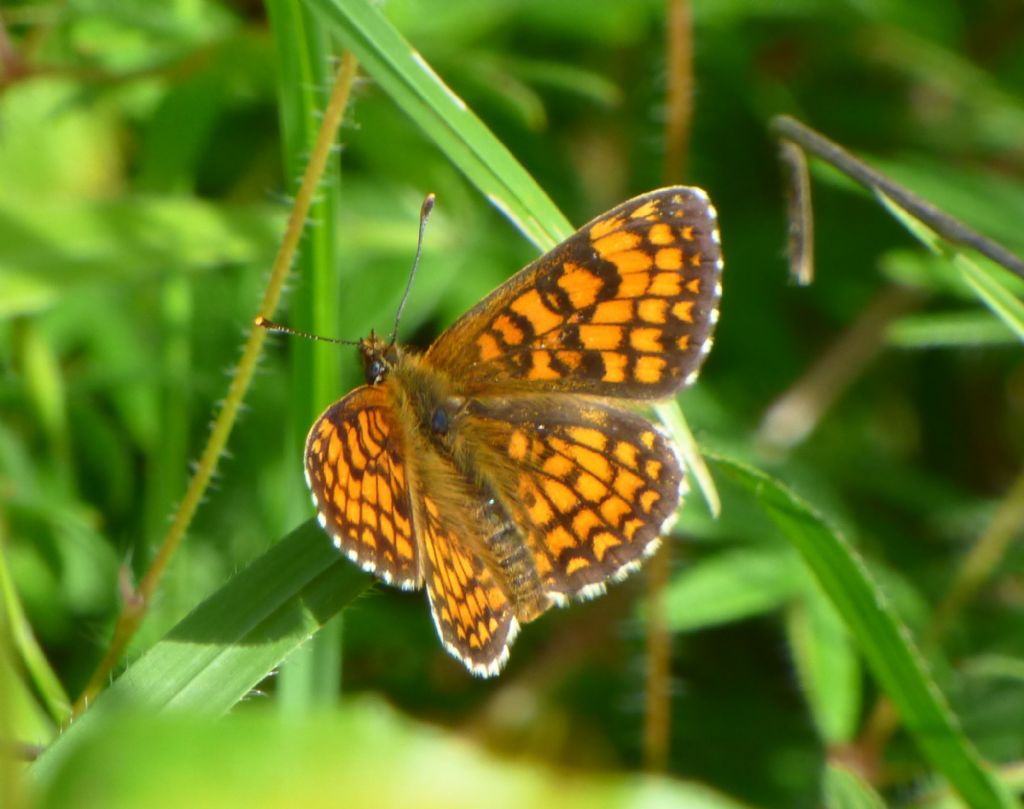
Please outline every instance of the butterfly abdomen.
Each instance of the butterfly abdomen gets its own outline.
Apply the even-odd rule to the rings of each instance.
[[[402,351],[388,381],[412,442],[423,447],[410,455],[419,461],[414,476],[437,503],[446,527],[483,559],[519,621],[527,622],[537,617],[550,606],[533,558],[520,529],[513,520],[505,506],[494,494],[494,483],[484,471],[498,468],[497,458],[492,458],[488,445],[469,439],[465,429],[467,400],[452,394],[453,385],[444,375],[424,364],[419,355]]]

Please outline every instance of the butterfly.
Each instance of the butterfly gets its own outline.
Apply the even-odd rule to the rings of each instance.
[[[716,210],[701,188],[669,187],[638,196],[603,214],[499,286],[453,324],[422,354],[373,334],[358,343],[367,382],[330,406],[312,426],[306,443],[305,472],[320,524],[347,558],[386,583],[405,589],[426,589],[434,623],[444,648],[477,676],[494,676],[502,669],[519,628],[554,606],[603,594],[607,582],[622,579],[651,554],[670,527],[685,491],[684,469],[670,437],[636,410],[638,404],[669,397],[694,380],[711,346],[721,292],[722,262]]]

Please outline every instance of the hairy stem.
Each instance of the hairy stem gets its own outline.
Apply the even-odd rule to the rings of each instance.
[[[245,344],[222,407],[217,415],[209,438],[170,526],[153,561],[135,592],[128,594],[117,620],[110,645],[90,680],[72,707],[71,718],[79,716],[101,691],[144,618],[151,599],[193,518],[218,464],[253,376],[267,334],[266,330],[253,325]],[[258,314],[270,318],[276,309],[314,198],[331,152],[331,148],[348,102],[356,68],[356,59],[347,51],[342,57],[320,130],[292,208],[285,233],[278,251]]]

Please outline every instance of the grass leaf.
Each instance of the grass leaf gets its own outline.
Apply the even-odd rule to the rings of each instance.
[[[392,98],[397,105],[430,137],[454,164],[539,248],[548,249],[572,233],[572,227],[536,182],[467,106],[440,78],[375,6],[365,0],[305,0],[308,6],[358,58],[361,65]]]
[[[851,743],[856,734],[862,706],[862,674],[860,659],[844,624],[832,605],[813,582],[807,582],[804,597],[795,601],[786,614],[787,635],[802,688],[820,737],[830,746]]]
[[[1019,285],[1019,281],[1003,268],[980,256],[975,261],[971,255],[946,242],[940,235],[880,191],[878,196],[884,204],[911,233],[934,252],[950,259],[959,271],[962,279],[975,293],[980,300],[1015,333],[1020,340],[1024,343],[1024,302],[1014,294],[1010,285]]]
[[[359,699],[296,724],[257,710],[234,714],[215,724],[190,715],[122,715],[92,727],[81,743],[43,785],[42,807],[177,809],[183,805],[215,806],[221,809],[260,807],[443,807],[459,809],[482,806],[481,795],[492,808],[549,807],[553,809],[615,809],[628,806],[670,806],[682,809],[744,809],[745,805],[699,783],[640,774],[567,773],[545,764],[509,761],[454,735],[412,722],[377,701]]]
[[[826,809],[885,809],[885,804],[879,795],[859,776],[845,767],[829,764],[826,770],[824,789],[824,802]]]
[[[898,708],[904,725],[930,763],[949,780],[954,789],[973,807],[1011,807],[1015,804],[983,763],[977,751],[965,737],[949,707],[928,672],[919,653],[854,550],[810,506],[771,477],[748,466],[717,456],[711,456],[715,466],[748,489],[800,554],[843,619],[883,690]]]
[[[289,178],[297,185],[317,140],[335,78],[331,54],[332,42],[300,0],[268,0],[266,5],[280,65],[278,85],[278,113],[281,121],[283,161]],[[337,335],[341,332],[338,302],[340,283],[337,223],[340,195],[342,161],[329,160],[307,217],[302,249],[291,270],[298,282],[289,298],[289,312],[293,326],[319,335]],[[295,514],[304,514],[309,502],[299,470],[305,442],[305,431],[326,404],[338,396],[336,353],[320,351],[314,341],[297,340],[290,346],[292,373],[290,394],[291,456],[296,460],[290,481]],[[331,631],[318,633],[305,650],[291,658],[280,673],[279,691],[282,709],[300,711],[311,706],[329,704],[338,698],[341,667],[341,623]]]
[[[709,626],[719,625],[776,610],[799,593],[802,581],[802,573],[797,560],[789,548],[748,546],[736,550],[724,552],[690,567],[675,576],[665,591],[665,608],[669,630],[683,632]]]
[[[31,769],[37,778],[45,778],[78,736],[124,706],[155,711],[170,710],[222,714],[243,698],[283,660],[367,587],[371,579],[337,553],[313,519],[289,534],[203,602],[160,641],[130,665],[90,709],[48,748]]]

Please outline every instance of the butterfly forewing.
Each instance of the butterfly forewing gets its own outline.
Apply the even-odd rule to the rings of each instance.
[[[715,210],[702,190],[676,186],[640,196],[595,219],[494,291],[438,338],[425,356],[432,365],[453,375],[469,392],[499,386],[505,390],[573,392],[644,400],[665,397],[693,380],[710,348],[720,292],[721,256]]]
[[[328,409],[311,427],[306,446],[306,475],[321,524],[339,548],[354,562],[388,583],[407,589],[418,587],[418,561],[403,438],[386,387],[362,386]]]

